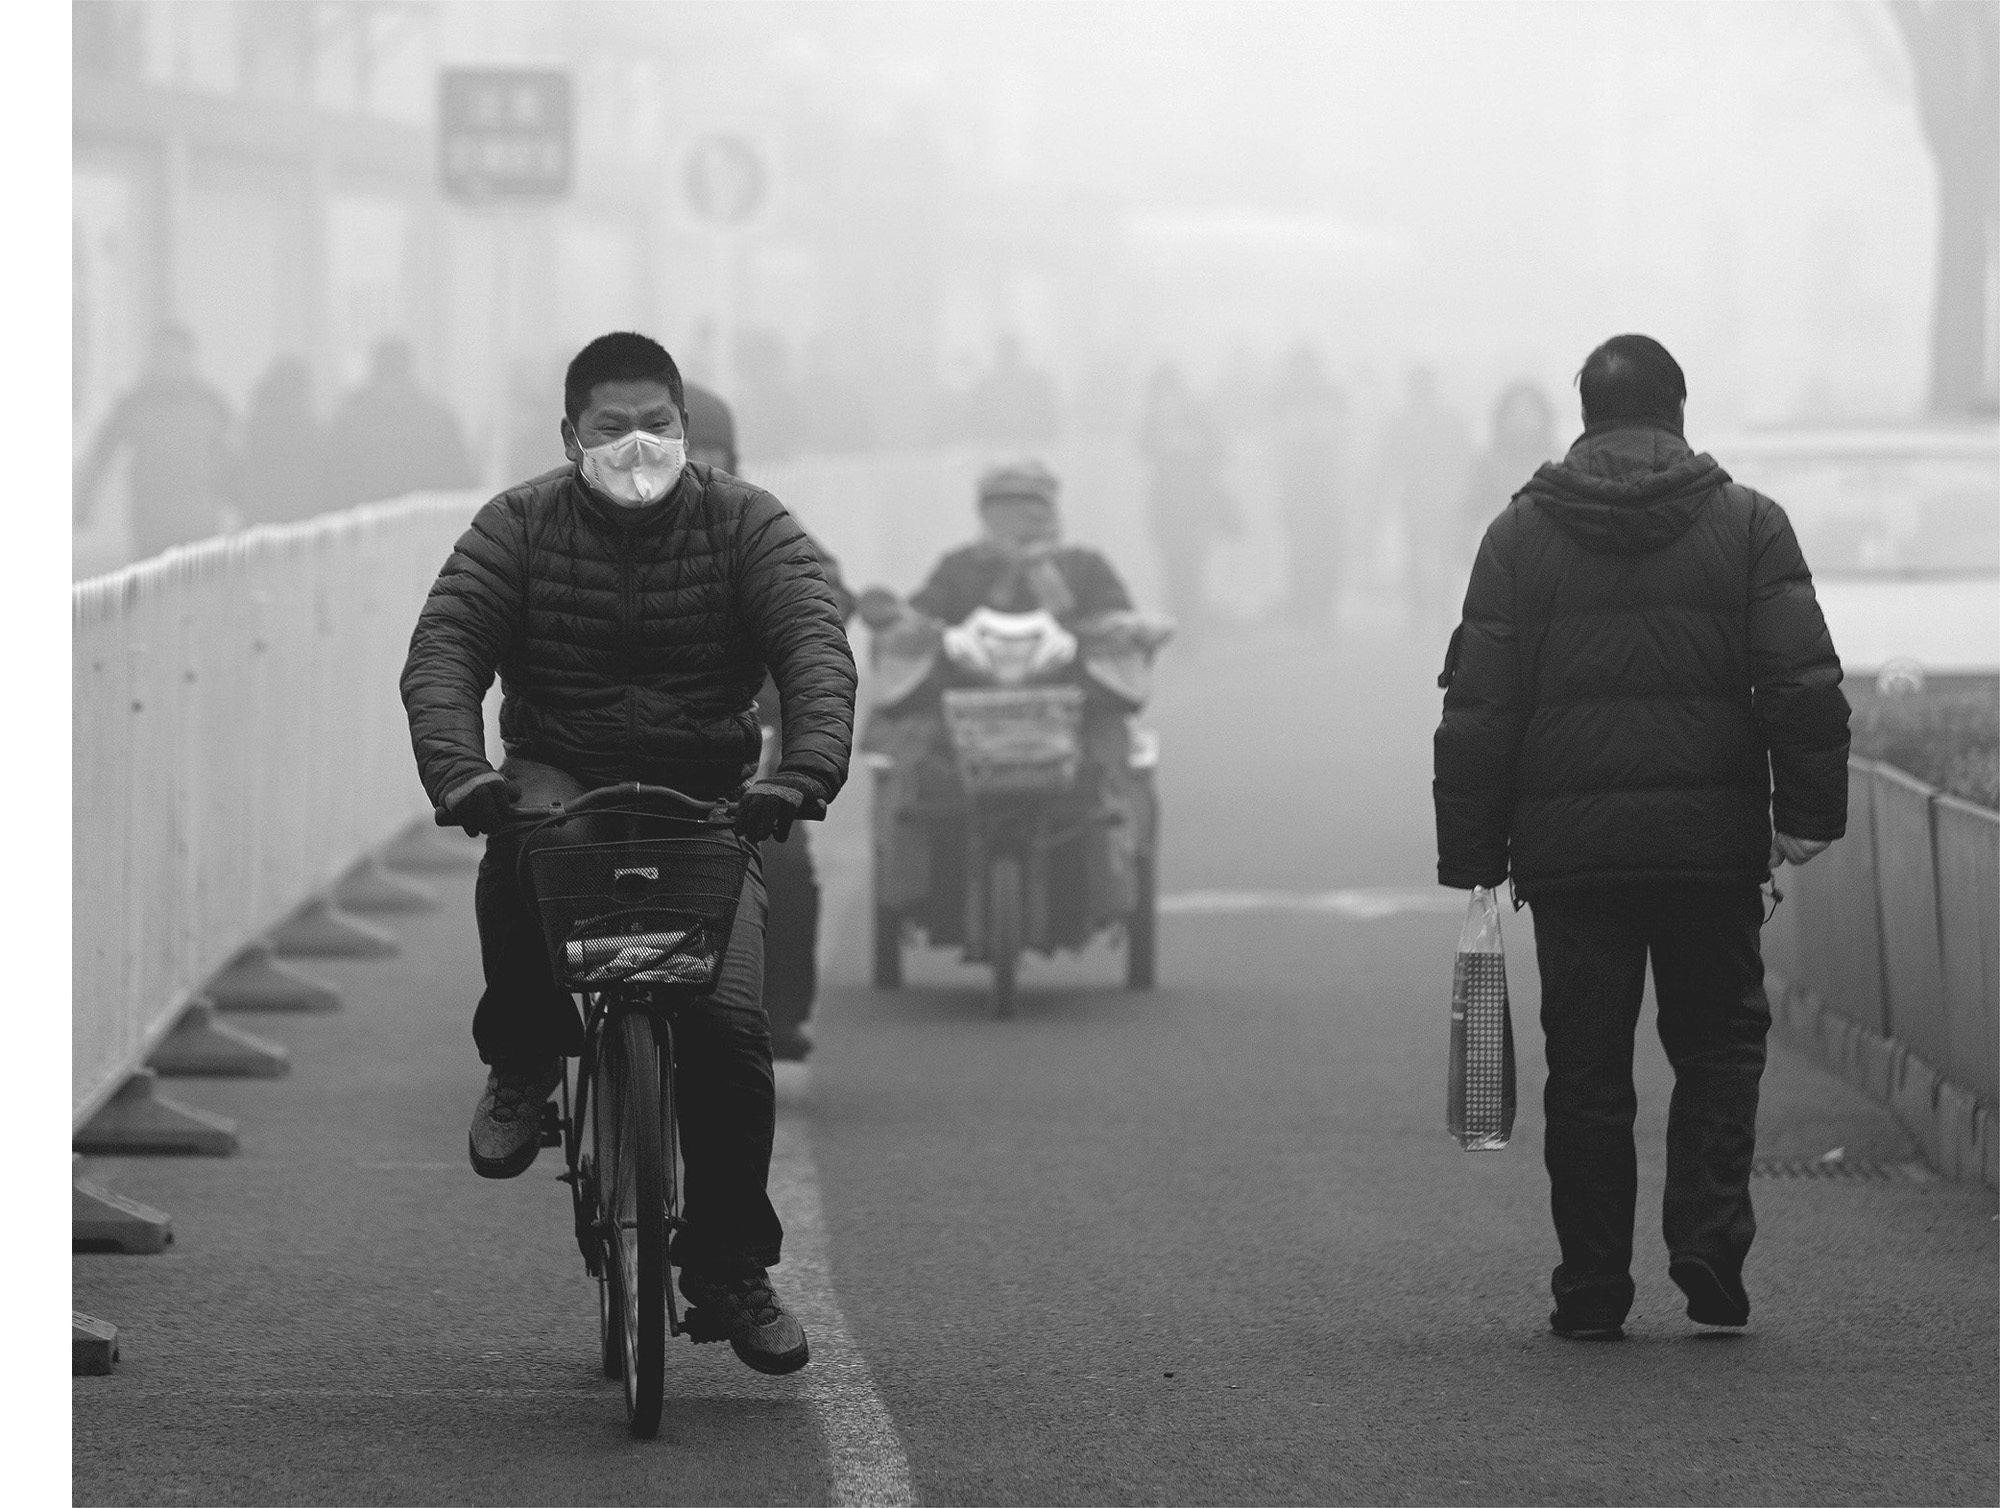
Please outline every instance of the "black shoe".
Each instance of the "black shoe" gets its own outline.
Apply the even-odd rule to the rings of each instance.
[[[1702,1258],[1686,1257],[1670,1262],[1669,1275],[1688,1297],[1686,1313],[1690,1320],[1702,1325],[1735,1328],[1747,1325],[1750,1309],[1747,1293],[1739,1276],[1724,1277]]]
[[[680,1291],[692,1306],[685,1325],[695,1342],[728,1339],[737,1357],[754,1370],[771,1375],[784,1375],[804,1367],[810,1358],[807,1337],[800,1323],[779,1303],[764,1267],[747,1264],[732,1274],[721,1275],[696,1269],[683,1269],[679,1281]]]
[[[804,1061],[813,1048],[814,1043],[808,1027],[802,1023],[772,1027],[772,1049],[774,1061]]]
[[[1550,1326],[1555,1333],[1565,1338],[1584,1341],[1616,1341],[1624,1339],[1622,1321],[1567,1314],[1559,1308],[1550,1314]]]
[[[524,1073],[493,1068],[477,1106],[468,1137],[470,1163],[477,1175],[492,1179],[516,1178],[534,1162],[540,1148],[543,1107],[562,1079],[562,1060],[553,1058],[544,1066]]]

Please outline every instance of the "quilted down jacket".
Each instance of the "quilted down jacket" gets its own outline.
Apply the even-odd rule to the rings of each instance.
[[[1832,840],[1845,833],[1848,714],[1838,661],[1792,528],[1778,504],[1743,486],[1667,427],[1618,420],[1589,427],[1561,463],[1543,466],[1485,531],[1441,682],[1447,689],[1433,751],[1440,882],[1465,888],[1510,874],[1520,897],[1588,886],[1666,881],[1762,882],[1773,826],[1795,837]]]
[[[692,462],[665,500],[627,510],[596,497],[568,466],[506,491],[483,506],[443,567],[418,618],[401,681],[419,772],[434,805],[450,806],[479,781],[494,778],[485,752],[481,702],[497,670],[502,683],[501,735],[509,753],[552,764],[595,784],[637,779],[708,797],[731,793],[755,768],[761,740],[753,703],[768,667],[783,697],[783,772],[829,801],[845,782],[857,675],[838,606],[804,533],[775,497],[726,473]]]

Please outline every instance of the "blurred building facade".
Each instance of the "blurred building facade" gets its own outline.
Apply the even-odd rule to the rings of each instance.
[[[1433,362],[1452,401],[1484,410],[1500,383],[1528,375],[1561,394],[1584,350],[1615,328],[1651,329],[1684,358],[1709,422],[1912,411],[1921,401],[1933,231],[1928,164],[1893,36],[1870,8],[1475,6],[1183,7],[1167,27],[1122,6],[641,3],[510,0],[78,0],[74,12],[75,423],[79,446],[137,371],[152,327],[169,318],[193,327],[205,372],[240,411],[259,376],[283,355],[306,361],[323,414],[358,377],[378,336],[409,338],[422,381],[456,408],[489,482],[554,459],[555,373],[575,345],[609,327],[645,327],[737,402],[747,457],[920,445],[968,437],[1005,351],[1052,400],[1061,433],[1131,434],[1144,373],[1173,358],[1205,389],[1311,339],[1365,409],[1413,359]],[[478,65],[564,69],[577,105],[574,191],[558,204],[470,205],[446,199],[437,181],[439,71]],[[764,165],[765,190],[741,222],[717,226],[691,201],[689,154],[719,135],[743,141]]]

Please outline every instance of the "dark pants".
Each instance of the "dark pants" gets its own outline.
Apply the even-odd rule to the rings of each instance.
[[[766,1192],[775,1121],[775,1093],[770,1032],[762,1001],[766,896],[759,864],[753,860],[745,880],[728,949],[714,993],[683,1004],[674,1014],[675,1090],[684,1174],[686,1230],[676,1242],[674,1258],[685,1266],[713,1267],[741,1258],[769,1267],[778,1262],[783,1230]],[[577,1056],[583,1047],[582,1024],[571,997],[554,983],[535,907],[517,879],[518,838],[490,838],[477,877],[475,900],[486,986],[474,1019],[474,1036],[482,1061],[494,1066],[538,1066],[554,1055]],[[567,772],[534,762],[510,758],[502,771],[520,784],[526,806],[569,800],[587,788]],[[537,844],[600,841],[615,837],[616,818],[599,818],[545,831]]]
[[[1759,946],[1762,911],[1758,886],[1743,884],[1624,887],[1537,899],[1532,904],[1547,1053],[1545,1157],[1562,1260],[1551,1281],[1559,1306],[1576,1317],[1617,1323],[1627,1314],[1635,1291],[1630,1274],[1636,1193],[1634,1039],[1650,955],[1657,1001],[1659,1034],[1676,1077],[1668,1118],[1664,1231],[1670,1259],[1700,1257],[1725,1278],[1739,1275],[1756,1230],[1748,1187],[1770,1016]]]
[[[764,962],[763,1001],[773,1032],[794,1031],[809,1018],[816,993],[816,947],[819,923],[820,893],[804,823],[797,823],[784,843],[769,839],[762,846],[763,877],[768,890],[769,913]]]

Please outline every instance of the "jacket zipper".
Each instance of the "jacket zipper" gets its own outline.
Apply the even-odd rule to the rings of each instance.
[[[637,710],[637,687],[628,681],[635,676],[639,655],[632,641],[634,630],[634,571],[632,542],[628,532],[621,542],[620,562],[621,566],[621,633],[627,657],[627,773],[637,779],[638,765]]]

